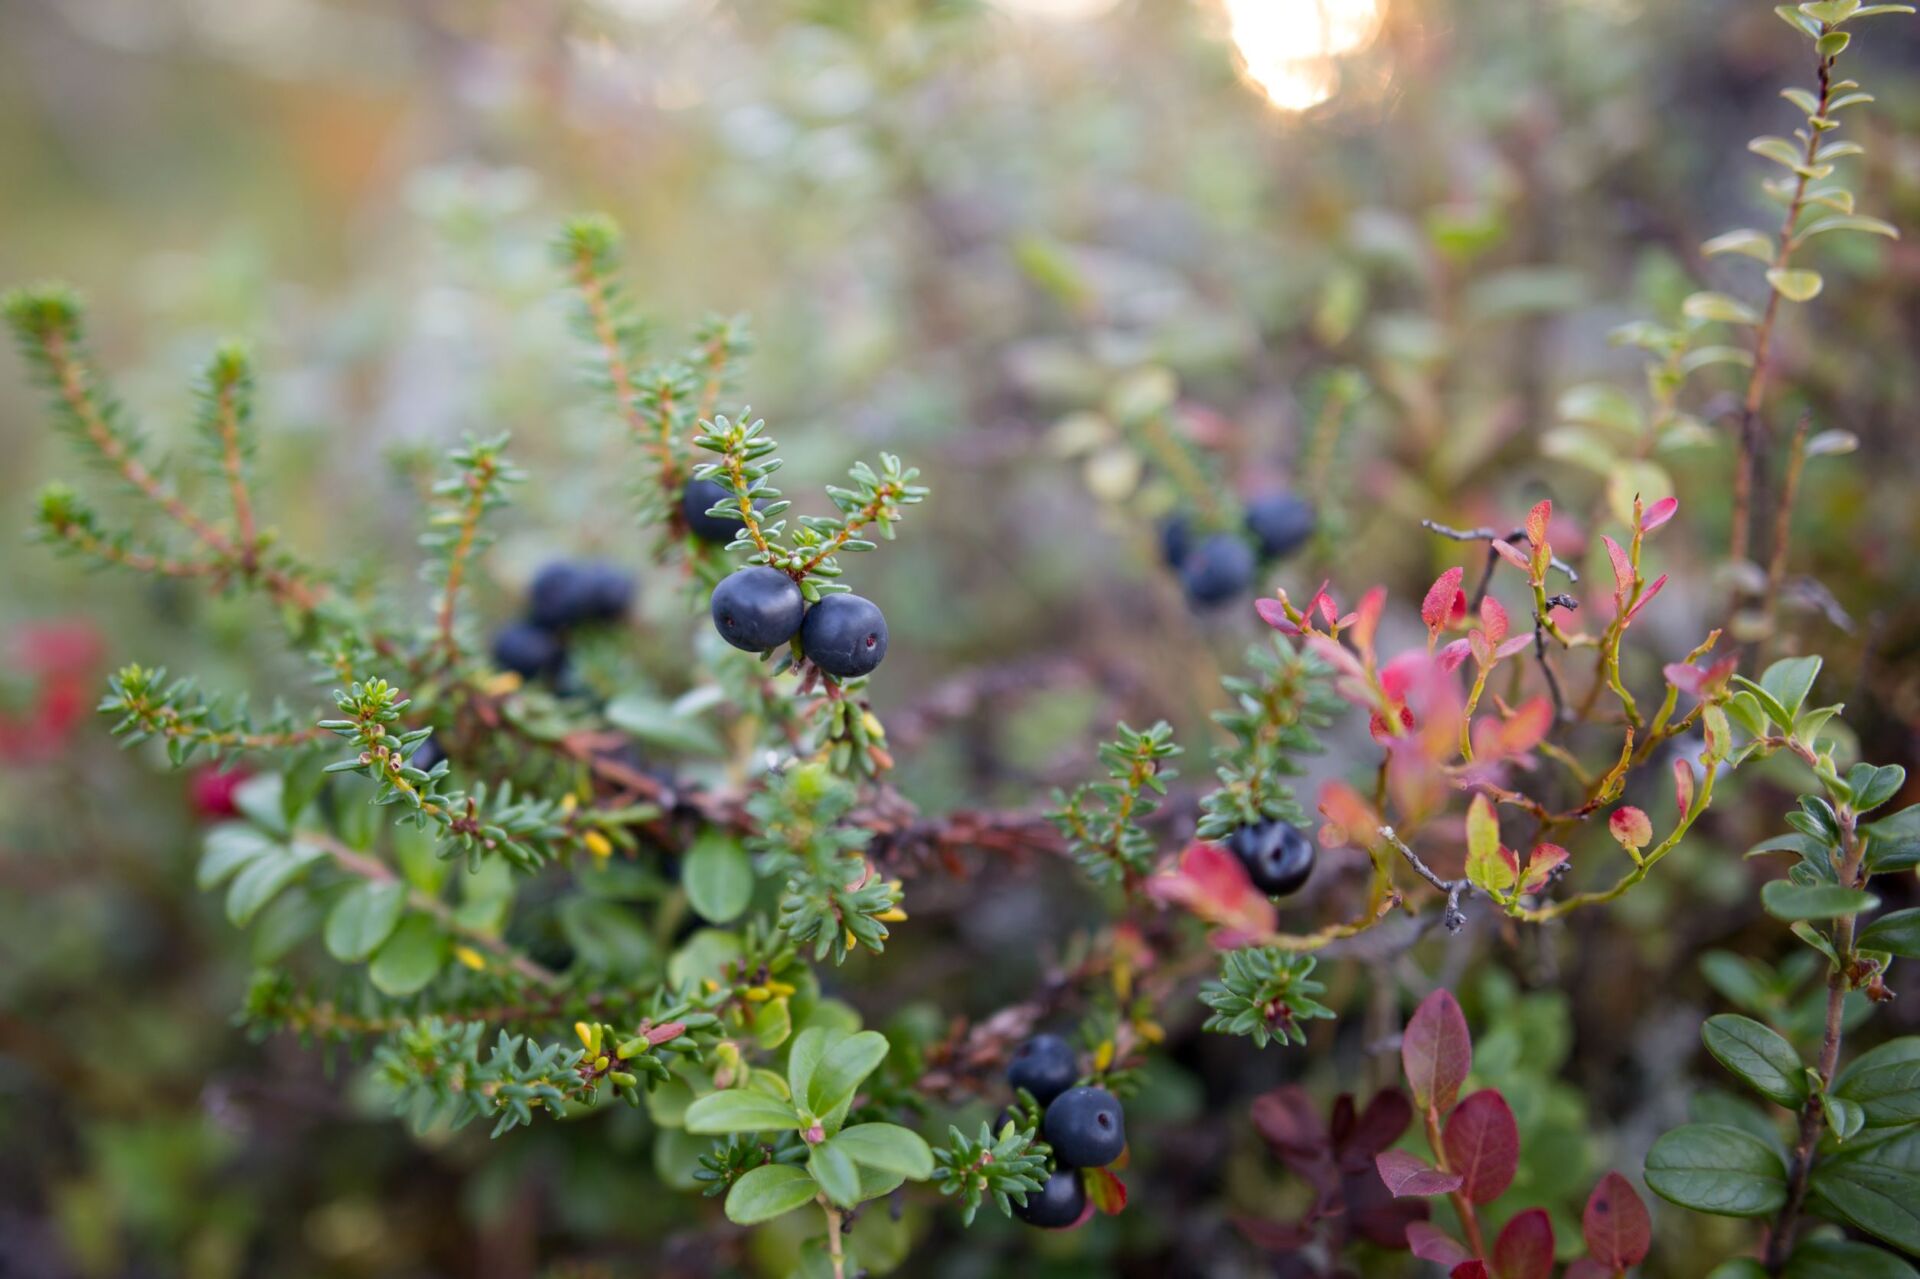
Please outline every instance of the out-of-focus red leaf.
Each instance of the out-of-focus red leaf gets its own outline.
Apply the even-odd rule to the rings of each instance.
[[[1476,1259],[1460,1263],[1449,1272],[1449,1279],[1489,1279],[1488,1271],[1484,1263]]]
[[[1314,1232],[1304,1223],[1278,1223],[1255,1218],[1235,1217],[1231,1220],[1241,1235],[1256,1246],[1272,1252],[1292,1252],[1305,1247],[1314,1240]]]
[[[1276,598],[1262,598],[1255,601],[1255,611],[1265,623],[1287,635],[1296,636],[1301,634],[1300,628],[1286,614],[1283,602]]]
[[[1458,669],[1469,655],[1475,652],[1474,639],[1479,633],[1475,632],[1473,637],[1453,641],[1441,647],[1436,653],[1436,660],[1442,670],[1452,672]]]
[[[1510,625],[1509,615],[1502,604],[1489,593],[1482,600],[1480,608],[1481,624],[1488,643],[1496,648],[1503,642],[1509,633]]]
[[[1552,516],[1553,506],[1550,498],[1539,502],[1531,509],[1526,519],[1526,528],[1529,539],[1536,548],[1546,543],[1548,539],[1548,527]]]
[[[1406,1131],[1413,1118],[1412,1107],[1404,1094],[1397,1089],[1388,1088],[1376,1093],[1354,1120],[1351,1129],[1335,1134],[1336,1152],[1346,1167],[1365,1167],[1371,1162],[1371,1157],[1390,1147]]]
[[[1357,606],[1350,634],[1354,645],[1362,654],[1371,654],[1374,650],[1379,621],[1383,615],[1386,599],[1386,588],[1377,585],[1366,592]]]
[[[1616,607],[1624,607],[1627,598],[1632,589],[1635,574],[1629,555],[1612,537],[1602,534],[1602,540],[1611,564],[1615,582],[1615,595]]]
[[[1462,1176],[1435,1168],[1407,1151],[1389,1150],[1376,1156],[1375,1165],[1382,1181],[1395,1196],[1429,1197],[1451,1193],[1461,1188]]]
[[[1095,1209],[1104,1215],[1113,1216],[1124,1210],[1127,1202],[1127,1189],[1123,1182],[1105,1167],[1082,1170],[1088,1200]]]
[[[1627,612],[1627,620],[1632,621],[1661,593],[1670,578],[1667,574],[1662,574],[1646,587],[1641,596]]]
[[[1677,497],[1667,497],[1657,501],[1643,513],[1640,525],[1642,532],[1649,532],[1661,526],[1673,518],[1677,511],[1679,504]]]
[[[1296,1156],[1309,1156],[1327,1151],[1330,1136],[1311,1095],[1299,1085],[1284,1085],[1257,1096],[1251,1107],[1251,1117],[1256,1130],[1266,1142],[1278,1152]]]
[[[1496,1279],[1551,1279],[1554,1265],[1555,1239],[1550,1217],[1544,1209],[1534,1208],[1515,1215],[1502,1229],[1493,1247],[1492,1270]]]
[[[1590,1257],[1605,1267],[1623,1270],[1638,1264],[1648,1255],[1651,1239],[1651,1221],[1645,1206],[1629,1181],[1618,1173],[1610,1171],[1598,1184],[1587,1202],[1582,1221],[1583,1234]]]
[[[1505,541],[1495,541],[1491,544],[1497,554],[1523,571],[1531,573],[1532,566],[1528,555],[1512,544]]]
[[[1473,1259],[1472,1254],[1464,1245],[1437,1227],[1427,1223],[1414,1223],[1407,1228],[1406,1239],[1410,1250],[1416,1258],[1450,1267]]]
[[[1278,921],[1272,901],[1253,886],[1238,858],[1215,843],[1194,842],[1182,853],[1176,869],[1148,879],[1147,891],[1157,900],[1181,906],[1214,926],[1213,943],[1222,948],[1233,948],[1270,936]]]
[[[1447,989],[1439,988],[1424,999],[1406,1025],[1402,1043],[1403,1067],[1411,1088],[1416,1109],[1443,1113],[1451,1109],[1471,1067],[1472,1051],[1470,1033],[1457,1001]]]
[[[1464,570],[1458,566],[1444,571],[1430,588],[1423,602],[1421,614],[1429,632],[1431,642],[1454,619],[1463,599],[1461,586]]]
[[[1463,1192],[1473,1203],[1489,1203],[1509,1188],[1517,1168],[1519,1153],[1519,1136],[1513,1112],[1504,1097],[1495,1089],[1483,1089],[1463,1099],[1447,1120],[1442,1140],[1448,1166],[1461,1174]]]
[[[1523,892],[1538,893],[1546,887],[1553,872],[1568,860],[1568,851],[1560,845],[1543,842],[1534,847],[1528,860],[1521,886]]]
[[[1691,811],[1694,796],[1695,780],[1691,761],[1683,757],[1676,757],[1672,764],[1678,812],[1684,815]]]
[[[1380,820],[1368,802],[1346,783],[1334,781],[1323,785],[1318,806],[1326,821],[1320,833],[1321,842],[1328,847],[1338,847],[1357,842],[1365,848],[1377,843]]]

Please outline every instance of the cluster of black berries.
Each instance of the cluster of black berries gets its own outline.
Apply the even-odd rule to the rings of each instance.
[[[492,646],[493,661],[500,669],[514,672],[526,680],[557,677],[564,671],[567,635],[581,627],[620,622],[630,610],[635,594],[634,577],[615,565],[599,562],[555,561],[541,568],[530,585],[526,617],[496,631]]]
[[[682,496],[681,515],[691,535],[703,541],[724,546],[731,543],[738,535],[744,523],[738,512],[738,500],[727,487],[712,479],[693,479],[687,483]],[[713,509],[727,507],[727,513],[715,515]]]
[[[1260,562],[1281,559],[1299,549],[1314,535],[1316,517],[1313,505],[1289,492],[1271,492],[1252,499],[1245,509],[1244,531],[1218,531],[1196,538],[1192,520],[1184,513],[1171,514],[1160,526],[1163,561],[1178,575],[1189,603],[1198,608],[1212,608],[1235,598],[1251,586]]]
[[[1043,1111],[1039,1133],[1053,1152],[1053,1171],[1041,1189],[1028,1194],[1024,1204],[1015,1203],[1012,1210],[1019,1219],[1038,1228],[1061,1229],[1077,1224],[1086,1212],[1087,1194],[1079,1170],[1105,1167],[1120,1157],[1126,1146],[1124,1116],[1120,1101],[1108,1090],[1095,1086],[1075,1086],[1080,1073],[1074,1051],[1064,1038],[1051,1034],[1039,1034],[1022,1043],[1010,1060],[1008,1075],[1010,1085],[1031,1095]]]
[[[1275,819],[1240,827],[1225,839],[1224,844],[1240,861],[1255,887],[1272,897],[1291,895],[1303,887],[1311,875],[1316,860],[1316,846],[1311,836],[1291,824]]]
[[[797,638],[804,656],[828,676],[847,680],[871,673],[885,657],[888,645],[888,626],[879,608],[866,598],[847,593],[828,594],[808,608],[798,583],[787,573],[764,564],[737,570],[715,586],[711,599],[711,617],[720,635],[732,646],[752,652],[766,652]]]

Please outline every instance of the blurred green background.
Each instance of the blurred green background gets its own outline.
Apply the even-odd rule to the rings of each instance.
[[[565,214],[600,208],[626,227],[632,288],[670,342],[706,312],[749,314],[757,345],[741,390],[809,482],[885,447],[924,467],[936,496],[856,584],[888,606],[895,652],[875,694],[896,732],[903,788],[925,806],[1026,805],[1087,772],[1091,744],[1118,719],[1172,718],[1198,744],[1217,682],[1258,628],[1248,609],[1195,620],[1156,561],[1154,520],[1174,499],[1121,427],[1166,411],[1240,487],[1310,485],[1328,523],[1316,547],[1263,586],[1421,589],[1459,551],[1418,533],[1418,520],[1505,521],[1548,493],[1586,530],[1607,504],[1602,478],[1541,450],[1567,388],[1599,378],[1637,392],[1640,361],[1606,341],[1612,326],[1747,277],[1696,255],[1702,238],[1765,216],[1747,136],[1792,127],[1778,87],[1807,79],[1803,47],[1760,0],[1089,0],[0,0],[0,283],[64,277],[91,298],[96,346],[136,416],[164,443],[186,438],[193,372],[221,336],[243,335],[261,352],[266,519],[291,541],[410,593],[421,477],[460,433],[508,430],[533,476],[488,563],[487,604],[501,616],[542,557],[587,549],[640,565],[618,435],[587,391],[546,240]],[[85,714],[108,665],[139,658],[298,705],[317,697],[254,607],[98,576],[16,543],[0,569],[0,1275],[724,1274],[757,1265],[737,1234],[703,1235],[687,1201],[657,1194],[638,1116],[421,1146],[355,1093],[356,1066],[234,1030],[252,946],[194,894],[191,783],[117,751]],[[1860,453],[1810,469],[1796,534],[1793,645],[1821,652],[1871,759],[1912,762],[1920,707],[1915,408],[1920,399],[1920,242],[1836,237],[1820,251],[1829,289],[1783,333],[1783,406],[1859,436]],[[1511,955],[1468,977],[1469,1011],[1510,1037],[1515,1101],[1539,1121],[1538,1174],[1626,1166],[1683,1109],[1694,1027],[1715,996],[1694,959],[1714,945],[1779,954],[1779,937],[1742,922],[1742,869],[1728,851],[1582,929],[1581,962],[1555,972]],[[915,1209],[900,1228],[935,1274],[1267,1273],[1225,1217],[1272,1210],[1279,1177],[1245,1129],[1245,1098],[1288,1077],[1336,1084],[1333,1058],[1205,1044],[1177,1051],[1142,1108],[1167,1129],[1135,1185],[1137,1211],[1080,1239],[1032,1241],[992,1222],[964,1238]],[[1920,22],[1875,23],[1848,60],[1879,102],[1851,119],[1863,209],[1920,228]],[[1660,458],[1697,536],[1664,550],[1680,584],[1649,628],[1673,661],[1714,617],[1726,519],[1728,381],[1704,378],[1699,446]],[[73,469],[15,360],[0,371],[0,528],[26,529],[39,484]],[[1031,886],[990,873],[931,893],[931,966],[1034,924]],[[1666,1212],[1656,1274],[1693,1275],[1716,1240]],[[1032,966],[982,976],[969,1013],[1018,996]],[[679,626],[682,594],[642,579],[646,618]],[[1771,821],[1771,802],[1722,823],[1723,852]]]

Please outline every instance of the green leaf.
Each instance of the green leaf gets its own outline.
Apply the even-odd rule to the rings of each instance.
[[[1787,1195],[1784,1163],[1766,1143],[1740,1129],[1718,1125],[1690,1124],[1663,1134],[1648,1152],[1645,1168],[1647,1186],[1671,1202],[1699,1211],[1723,1216],[1752,1217],[1765,1216],[1783,1206]]]
[[[1920,1254],[1920,1125],[1896,1130],[1884,1140],[1854,1144],[1816,1164],[1811,1183],[1815,1198],[1849,1224],[1907,1252]]]
[[[1834,1096],[1861,1105],[1868,1127],[1881,1128],[1920,1120],[1920,1036],[1906,1036],[1889,1041],[1862,1055],[1842,1070],[1831,1091]]]
[[[1851,41],[1851,34],[1843,31],[1831,31],[1820,36],[1816,43],[1816,50],[1821,58],[1830,60],[1837,57],[1846,50]]]
[[[1768,1099],[1788,1108],[1798,1107],[1807,1097],[1803,1064],[1788,1040],[1760,1022],[1743,1016],[1724,1014],[1709,1018],[1703,1029],[1703,1041],[1710,1052],[1722,1065]]]
[[[1764,885],[1761,893],[1763,905],[1769,914],[1786,921],[1826,919],[1858,914],[1878,907],[1880,899],[1871,893],[1830,883],[1796,884],[1786,880],[1775,880]]]
[[[837,1146],[835,1140],[813,1147],[807,1162],[808,1173],[832,1202],[843,1208],[850,1208],[860,1202],[860,1177],[852,1158]]]
[[[719,924],[731,922],[745,910],[751,899],[755,880],[749,856],[737,840],[717,830],[708,830],[696,839],[682,863],[682,882],[694,911],[709,922]]]
[[[911,1180],[924,1180],[931,1176],[933,1169],[932,1154],[928,1145],[919,1135],[904,1127],[888,1123],[863,1123],[844,1129],[830,1143],[847,1154],[858,1164],[898,1174]]]
[[[1762,685],[1740,675],[1734,675],[1734,682],[1743,686],[1745,696],[1749,696],[1756,702],[1769,721],[1784,731],[1790,731],[1794,721],[1793,713],[1786,708]]]
[[[1799,5],[1800,10],[1816,22],[1831,25],[1840,25],[1859,8],[1860,0],[1810,0]]]
[[[1791,723],[1799,713],[1822,667],[1823,659],[1817,655],[1804,657],[1783,659],[1770,664],[1761,676],[1760,685],[1788,715],[1784,723]]]
[[[326,948],[335,958],[347,963],[364,963],[390,936],[400,921],[407,895],[406,887],[397,881],[365,881],[353,886],[337,900],[327,918],[322,937]]]
[[[813,1026],[803,1030],[793,1038],[788,1054],[787,1075],[790,1095],[803,1104],[811,1089],[812,1077],[836,1037],[833,1031],[821,1026]]]
[[[755,1168],[742,1175],[729,1192],[725,1204],[725,1212],[728,1219],[739,1225],[753,1225],[779,1217],[812,1201],[817,1191],[815,1180],[806,1170],[791,1165],[775,1163]]]
[[[444,964],[449,948],[447,940],[433,920],[424,914],[411,914],[403,918],[396,930],[375,955],[368,971],[369,980],[382,993],[396,997],[416,993],[430,983]]]
[[[288,846],[277,845],[247,862],[234,877],[229,886],[226,901],[226,915],[235,926],[243,927],[284,888],[298,878],[311,863],[325,855],[321,850],[305,845]]]
[[[1766,279],[1776,292],[1793,302],[1804,303],[1818,296],[1824,287],[1823,277],[1817,271],[1789,268],[1777,268],[1766,271]]]
[[[1920,908],[1910,908],[1905,910],[1891,912],[1876,919],[1857,938],[1856,945],[1862,949],[1886,951],[1898,956],[1909,958],[1920,958]]]
[[[1636,440],[1644,427],[1644,415],[1637,401],[1620,389],[1604,383],[1590,383],[1573,386],[1561,395],[1557,407],[1559,415],[1567,422],[1601,427],[1629,440]]]
[[[695,1100],[685,1111],[684,1126],[689,1132],[708,1134],[794,1130],[800,1129],[802,1120],[792,1105],[785,1101],[754,1090],[735,1088],[714,1092]]]
[[[1821,1238],[1803,1240],[1796,1247],[1783,1272],[1784,1279],[1920,1279],[1913,1267],[1900,1258],[1871,1245],[1857,1241]]]
[[[645,972],[657,958],[656,944],[641,915],[619,902],[574,895],[566,899],[559,908],[558,915],[563,934],[574,949],[577,962],[587,968],[611,974],[633,976]]]
[[[1760,231],[1749,228],[1739,228],[1714,237],[1702,244],[1702,253],[1709,257],[1732,253],[1748,256],[1770,264],[1777,253],[1772,237]]]
[[[712,726],[696,714],[641,692],[621,693],[608,703],[604,712],[608,721],[649,745],[684,754],[705,755],[722,755],[725,748]]]
[[[1845,779],[1852,794],[1851,804],[1856,814],[1863,814],[1879,807],[1894,797],[1906,782],[1906,770],[1900,765],[1891,765],[1878,767],[1862,762],[1849,769]]]
[[[1911,869],[1920,865],[1920,805],[1913,805],[1863,827],[1869,839],[1865,862],[1869,872],[1880,873]]]
[[[1750,326],[1758,323],[1759,315],[1743,303],[1725,294],[1716,292],[1697,292],[1686,298],[1682,305],[1683,312],[1688,318],[1703,322],[1717,322]]]
[[[1861,1131],[1865,1125],[1865,1111],[1859,1104],[1822,1093],[1819,1099],[1829,1127],[1834,1133],[1837,1141],[1843,1143]]]
[[[243,822],[229,822],[214,827],[205,837],[203,854],[196,873],[196,885],[204,892],[219,886],[250,862],[281,847],[277,842],[253,825]]]
[[[889,1045],[885,1037],[875,1031],[861,1031],[830,1043],[810,1078],[805,1096],[806,1105],[816,1115],[824,1118],[835,1113],[843,1115],[860,1084],[887,1056]]]
[[[1796,241],[1802,243],[1816,236],[1835,231],[1855,231],[1899,239],[1900,233],[1897,227],[1887,221],[1869,216],[1840,214],[1822,217],[1810,223],[1796,234]]]

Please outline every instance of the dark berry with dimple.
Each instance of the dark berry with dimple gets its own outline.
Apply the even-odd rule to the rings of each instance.
[[[728,643],[742,650],[764,652],[790,641],[799,630],[807,607],[798,585],[786,573],[766,565],[742,568],[721,581],[712,592],[710,612],[716,629]]]
[[[728,488],[713,479],[694,479],[687,482],[682,501],[682,515],[690,533],[704,541],[724,546],[735,539],[743,523],[738,513],[737,499]],[[733,507],[733,513],[726,515],[712,515],[710,509],[723,504]]]
[[[560,641],[550,632],[531,622],[514,622],[500,629],[494,636],[492,647],[493,660],[498,668],[518,674],[526,681],[554,675],[562,665],[563,651]]]
[[[857,678],[873,671],[887,655],[888,627],[879,607],[863,597],[844,593],[828,595],[808,609],[800,634],[805,655],[826,674],[839,679]]]
[[[1095,1086],[1079,1086],[1063,1092],[1048,1105],[1042,1126],[1042,1134],[1060,1164],[1074,1168],[1099,1168],[1111,1163],[1120,1156],[1126,1145],[1124,1117],[1120,1102],[1106,1089]]]
[[[1238,535],[1220,532],[1206,538],[1192,549],[1180,566],[1180,580],[1189,602],[1198,607],[1216,606],[1239,596],[1249,588],[1255,576],[1257,565],[1253,551]]]
[[[528,592],[528,620],[544,630],[559,631],[582,625],[619,621],[630,608],[634,592],[634,578],[617,566],[601,562],[556,561],[543,566],[535,575]]]
[[[1073,1085],[1079,1075],[1078,1062],[1071,1046],[1063,1037],[1052,1034],[1038,1034],[1023,1042],[1011,1056],[1008,1071],[1009,1085],[1016,1089],[1024,1088],[1044,1107]]]
[[[1289,896],[1305,885],[1313,870],[1316,858],[1316,845],[1308,834],[1284,821],[1272,820],[1241,827],[1226,839],[1226,844],[1245,868],[1252,883],[1269,896]]]
[[[1159,525],[1159,542],[1162,560],[1166,567],[1178,571],[1193,547],[1193,532],[1191,522],[1185,514],[1175,513],[1164,518]]]
[[[1077,1223],[1086,1210],[1087,1198],[1080,1174],[1070,1168],[1062,1168],[1052,1174],[1040,1189],[1028,1192],[1024,1206],[1016,1200],[1011,1203],[1013,1214],[1026,1224],[1045,1229],[1062,1229]]]
[[[1247,504],[1245,519],[1247,529],[1254,537],[1264,558],[1275,559],[1289,555],[1310,540],[1316,528],[1316,512],[1311,504],[1292,493],[1280,491],[1260,495]]]

